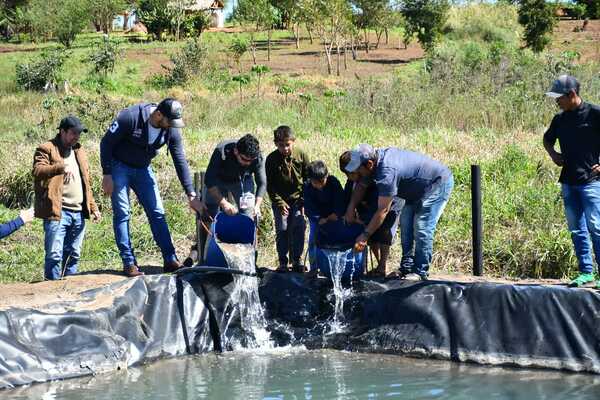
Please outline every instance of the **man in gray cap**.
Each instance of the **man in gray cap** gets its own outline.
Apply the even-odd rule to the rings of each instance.
[[[34,209],[35,217],[43,219],[45,238],[45,260],[44,277],[49,280],[60,280],[63,276],[77,273],[78,266],[85,230],[85,219],[91,218],[95,221],[100,220],[100,213],[93,197],[86,153],[79,142],[81,133],[87,133],[86,129],[77,117],[69,116],[61,121],[55,138],[39,146],[34,153],[33,169],[35,198]]]
[[[394,197],[398,197],[405,201],[400,218],[401,227],[402,257],[399,273],[403,277],[414,276],[426,281],[432,256],[433,238],[437,223],[450,196],[453,186],[453,177],[451,171],[445,165],[422,154],[393,147],[375,149],[369,145],[363,144],[341,156],[347,160],[340,159],[340,164],[344,164],[350,179],[361,182],[354,190],[345,215],[346,221],[354,222],[357,206],[364,196],[370,180],[374,181],[378,190],[378,199],[377,210],[367,225],[364,231],[356,240],[355,249],[359,252],[365,247],[370,236],[381,226],[389,211]]]
[[[576,78],[568,75],[561,75],[554,81],[550,90],[546,95],[554,99],[561,111],[555,115],[543,138],[544,147],[555,164],[562,167],[559,180],[561,188],[567,222],[578,261],[579,274],[570,284],[573,288],[595,282],[590,241],[590,236],[597,263],[600,259],[600,167],[599,163],[600,151],[600,107],[584,102],[579,95],[580,85]],[[557,139],[560,145],[560,153],[554,149]],[[600,282],[596,285],[600,288]]]
[[[155,241],[161,249],[165,272],[172,272],[180,267],[170,235],[156,178],[150,164],[160,148],[166,146],[171,155],[179,180],[187,195],[190,206],[200,213],[205,205],[197,200],[184,151],[181,129],[184,125],[182,118],[182,105],[174,98],[166,98],[158,104],[150,103],[141,103],[122,110],[107,131],[101,142],[100,148],[103,177],[102,187],[105,194],[111,196],[113,212],[113,226],[117,245],[123,262],[124,272],[127,276],[134,277],[143,274],[138,267],[131,242],[129,225],[130,217],[129,188],[133,190],[144,209],[149,221],[151,230]]]

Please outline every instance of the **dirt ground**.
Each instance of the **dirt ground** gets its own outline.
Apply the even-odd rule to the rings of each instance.
[[[16,283],[0,285],[0,311],[9,308],[19,308],[43,310],[48,304],[75,301],[81,300],[80,293],[91,289],[106,287],[114,283],[129,279],[116,272],[110,272],[90,273],[68,277],[60,281],[48,281],[29,283]],[[567,281],[555,280],[536,280],[532,279],[520,280],[513,280],[453,274],[433,274],[430,279],[440,281],[449,281],[465,283],[479,283],[488,282],[502,284],[529,285],[566,285]],[[99,295],[94,302],[76,306],[78,310],[85,308],[95,308],[112,304],[112,300],[117,293],[110,292],[104,297]],[[146,269],[146,273],[156,273],[160,270],[154,267],[155,271]],[[130,286],[126,285],[121,291]],[[133,279],[129,280],[133,283]]]

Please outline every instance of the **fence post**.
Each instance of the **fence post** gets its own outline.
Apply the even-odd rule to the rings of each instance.
[[[482,237],[482,217],[481,194],[481,171],[479,165],[471,165],[471,188],[472,210],[472,238],[473,260],[473,275],[478,276],[483,276],[483,260]]]

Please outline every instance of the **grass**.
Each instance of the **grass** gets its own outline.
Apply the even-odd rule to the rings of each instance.
[[[173,42],[124,45],[127,57],[105,81],[93,76],[81,61],[98,36],[86,35],[77,41],[63,73],[70,83],[70,93],[45,94],[17,91],[14,85],[14,63],[36,56],[36,52],[0,54],[0,122],[5,128],[0,138],[0,218],[4,221],[16,216],[18,208],[27,206],[30,200],[32,155],[36,145],[53,136],[59,119],[69,112],[79,115],[92,131],[81,139],[90,154],[94,191],[104,216],[99,224],[89,224],[83,251],[81,270],[121,268],[112,232],[110,203],[100,194],[99,141],[114,115],[123,107],[142,100],[157,100],[169,94],[184,102],[186,153],[193,171],[203,170],[217,142],[251,132],[257,135],[266,154],[274,149],[271,130],[282,123],[292,126],[298,135],[298,144],[314,159],[323,159],[338,178],[337,157],[343,151],[365,141],[377,146],[396,146],[426,153],[450,166],[455,176],[455,189],[440,222],[436,236],[433,271],[469,273],[471,266],[470,239],[470,164],[481,164],[483,173],[484,239],[485,274],[506,277],[562,278],[574,274],[576,266],[557,185],[558,172],[541,146],[541,136],[557,108],[542,95],[553,77],[561,71],[570,71],[581,78],[585,100],[598,101],[600,81],[594,64],[577,64],[551,53],[538,56],[519,50],[512,30],[514,20],[495,26],[485,19],[499,12],[496,8],[455,10],[450,22],[455,26],[435,54],[374,77],[338,78],[289,71],[269,74],[258,99],[254,82],[244,89],[244,98],[241,102],[227,65],[236,68],[223,53],[233,35],[221,33],[204,33],[202,40],[209,48],[210,60],[204,72],[183,87],[157,88],[147,78],[156,72],[156,59],[165,60],[183,44]],[[42,276],[43,254],[43,232],[40,220],[3,240],[0,250],[0,282],[41,280]],[[170,158],[163,153],[153,162],[179,256],[183,259],[193,239],[195,217],[189,212]],[[143,211],[133,200],[132,240],[142,263],[158,263],[161,255],[153,242]],[[275,266],[274,235],[267,201],[259,237],[259,265]],[[287,99],[276,91],[284,83],[294,89]],[[473,20],[460,32],[460,22],[467,17],[481,20],[480,26]],[[401,252],[395,244],[391,265],[396,265]],[[276,32],[275,39],[289,39],[289,32]],[[498,48],[497,37],[504,38],[504,44]],[[294,51],[292,43],[280,51]]]

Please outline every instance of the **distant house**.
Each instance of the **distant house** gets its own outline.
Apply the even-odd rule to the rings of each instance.
[[[201,11],[210,13],[211,19],[212,20],[211,27],[219,28],[223,28],[225,21],[224,9],[225,5],[223,0],[196,0],[193,4],[187,7],[186,12],[197,12]]]

